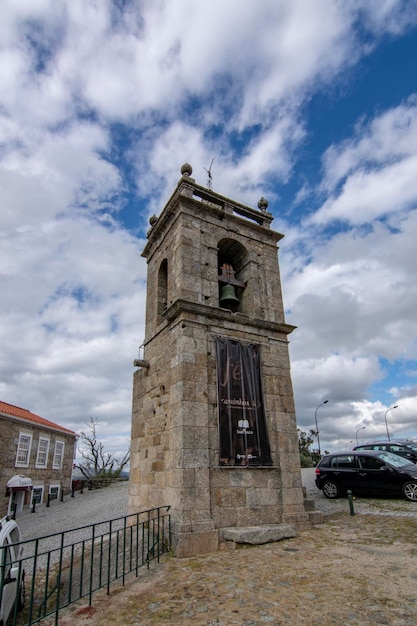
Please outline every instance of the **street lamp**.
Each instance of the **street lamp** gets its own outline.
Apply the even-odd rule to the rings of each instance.
[[[317,438],[318,446],[318,450],[319,458],[321,458],[321,454],[320,441],[318,425],[317,418],[317,412],[320,407],[325,404],[328,403],[328,400],[326,400],[319,404],[315,410],[315,421]]]
[[[385,413],[385,420],[387,435],[388,441],[390,441],[390,437],[388,428],[387,419],[387,413],[391,410],[398,408],[398,405],[396,405],[388,409]]]
[[[347,446],[351,444],[353,441],[353,440],[349,441],[345,446],[345,452],[347,450]]]
[[[360,428],[356,431],[356,442],[358,446],[358,432],[361,430],[365,429],[367,427],[365,426]]]

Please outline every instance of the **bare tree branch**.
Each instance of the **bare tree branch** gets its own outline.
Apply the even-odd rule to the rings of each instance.
[[[121,460],[115,457],[110,453],[104,451],[104,446],[102,442],[97,439],[97,431],[99,423],[97,418],[90,417],[90,422],[87,424],[88,430],[80,433],[80,444],[79,452],[84,462],[78,465],[79,469],[85,477],[89,479],[93,476],[108,477],[119,477],[122,471],[130,462],[130,448],[125,454]]]

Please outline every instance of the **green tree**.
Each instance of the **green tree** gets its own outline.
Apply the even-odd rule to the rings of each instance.
[[[312,449],[312,445],[314,441],[317,436],[317,432],[311,428],[307,433],[299,428],[297,428],[298,442],[300,458],[301,467],[311,467],[317,464],[320,459],[318,449]]]

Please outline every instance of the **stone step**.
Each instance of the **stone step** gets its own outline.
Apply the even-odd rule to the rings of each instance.
[[[322,524],[324,520],[324,516],[322,512],[318,510],[316,510],[308,512],[309,519],[312,525]]]
[[[267,525],[243,527],[238,528],[236,527],[225,528],[221,530],[221,533],[223,540],[238,543],[257,545],[278,541],[296,536],[296,532],[294,527],[290,525],[280,524],[276,525]]]
[[[304,507],[305,511],[314,511],[315,509],[315,501],[312,499],[304,499]]]

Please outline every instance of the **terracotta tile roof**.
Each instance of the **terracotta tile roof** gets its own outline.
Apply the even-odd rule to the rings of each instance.
[[[0,415],[6,415],[15,417],[25,421],[56,430],[58,430],[64,433],[76,436],[76,433],[68,429],[50,421],[33,413],[26,409],[12,405],[2,401],[0,401]]]

